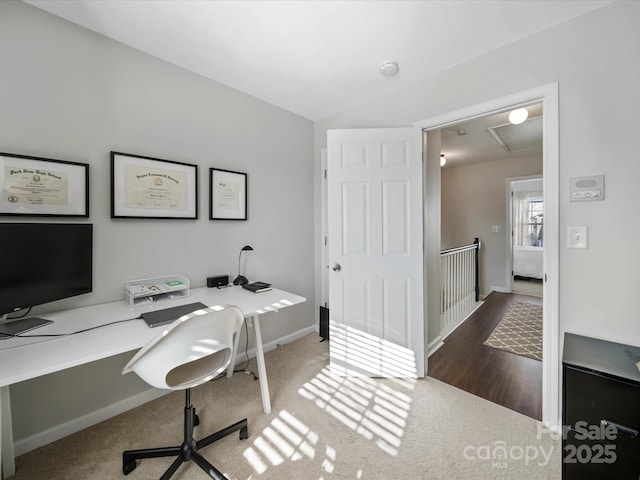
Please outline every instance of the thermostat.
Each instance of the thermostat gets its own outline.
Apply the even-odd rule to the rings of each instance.
[[[595,176],[570,178],[570,201],[585,201],[604,200],[604,175],[599,175]]]

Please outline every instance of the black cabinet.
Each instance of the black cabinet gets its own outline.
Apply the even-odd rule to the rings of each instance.
[[[640,348],[566,333],[564,342],[563,365],[563,423],[565,430],[563,436],[563,479],[568,480],[578,479],[583,480],[595,479],[640,480],[640,366]]]

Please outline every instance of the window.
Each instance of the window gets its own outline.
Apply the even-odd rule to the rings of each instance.
[[[543,247],[543,232],[544,204],[541,192],[514,192],[513,200],[514,218],[514,245],[528,247]]]

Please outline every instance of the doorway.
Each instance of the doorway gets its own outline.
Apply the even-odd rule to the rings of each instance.
[[[415,125],[428,132],[493,113],[512,109],[516,106],[526,106],[541,102],[545,113],[542,125],[544,138],[543,153],[543,174],[545,213],[545,247],[543,261],[544,277],[543,288],[543,352],[544,362],[542,370],[542,423],[553,429],[561,424],[560,370],[559,347],[558,300],[559,246],[559,179],[558,84],[554,83],[417,122]],[[427,217],[426,229],[440,228],[438,217],[434,222]],[[440,157],[427,156],[427,164],[440,164]]]
[[[507,273],[511,278],[511,292],[543,298],[543,288],[542,284],[544,275],[543,263],[544,245],[544,212],[543,181],[542,176],[518,179],[508,179],[510,226],[507,239],[510,245],[510,268]]]
[[[541,420],[542,382],[542,366],[540,352],[542,344],[542,284],[538,279],[542,275],[543,169],[542,105],[538,103],[524,107],[529,118],[516,124],[509,122],[510,109],[448,126],[428,135],[428,143],[441,143],[440,151],[447,160],[441,167],[441,246],[443,298],[451,297],[450,285],[465,284],[468,263],[460,258],[451,271],[449,252],[464,248],[477,236],[480,242],[478,277],[480,281],[480,294],[483,301],[470,316],[462,309],[453,322],[457,327],[451,333],[447,325],[449,313],[443,308],[440,347],[429,359],[429,376],[536,419]]]

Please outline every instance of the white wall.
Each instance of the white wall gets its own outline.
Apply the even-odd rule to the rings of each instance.
[[[316,151],[326,144],[326,129],[395,126],[403,126],[555,82],[559,82],[560,140],[559,176],[560,186],[560,241],[559,316],[561,335],[567,331],[640,346],[640,331],[635,294],[640,256],[636,243],[640,235],[637,209],[640,204],[640,163],[637,151],[635,113],[640,106],[640,90],[636,87],[640,74],[640,2],[616,2],[584,16],[529,37],[359,106],[316,122]],[[599,202],[569,203],[568,180],[574,176],[605,174],[606,200]],[[566,228],[574,225],[587,225],[589,229],[589,247],[586,251],[566,249]]]
[[[521,180],[516,180],[511,183],[511,190],[514,192],[525,192],[538,193],[542,194],[543,190],[543,178],[531,178],[533,179]]]
[[[206,275],[221,274],[235,276],[239,249],[249,243],[256,250],[246,257],[246,276],[266,281],[311,299],[314,291],[313,258],[309,253],[313,240],[313,125],[310,121],[108,39],[24,3],[11,0],[0,2],[0,151],[90,163],[90,219],[54,219],[94,223],[94,292],[37,309],[36,313],[124,299],[125,280],[173,274],[186,274],[194,286],[204,286]],[[119,378],[126,355],[12,387],[15,433],[18,440],[127,398],[148,388],[130,376]],[[110,219],[110,154],[112,150],[190,163],[199,166],[199,220]],[[249,208],[247,221],[208,221],[208,170],[211,166],[248,173]],[[263,337],[267,344],[314,325],[317,319],[312,301],[272,315],[263,324]],[[4,217],[0,221],[47,221],[41,218]]]
[[[441,264],[440,253],[442,249],[440,232],[442,228],[441,221],[442,207],[440,189],[442,170],[440,166],[441,140],[441,131],[430,131],[425,134],[427,143],[424,173],[426,177],[423,181],[425,192],[424,198],[425,204],[425,230],[424,235],[425,251],[424,260],[426,277],[424,283],[425,287],[424,312],[426,319],[425,337],[427,346],[431,345],[436,339],[440,339],[440,326]]]
[[[500,292],[507,287],[506,266],[509,245],[507,241],[508,217],[507,192],[506,178],[542,174],[542,156],[518,157],[444,168],[441,175],[442,213],[442,250],[472,243],[474,238],[478,237],[482,243],[479,253],[479,272],[480,294],[486,297],[496,286]],[[500,225],[500,232],[492,232],[492,225]]]

